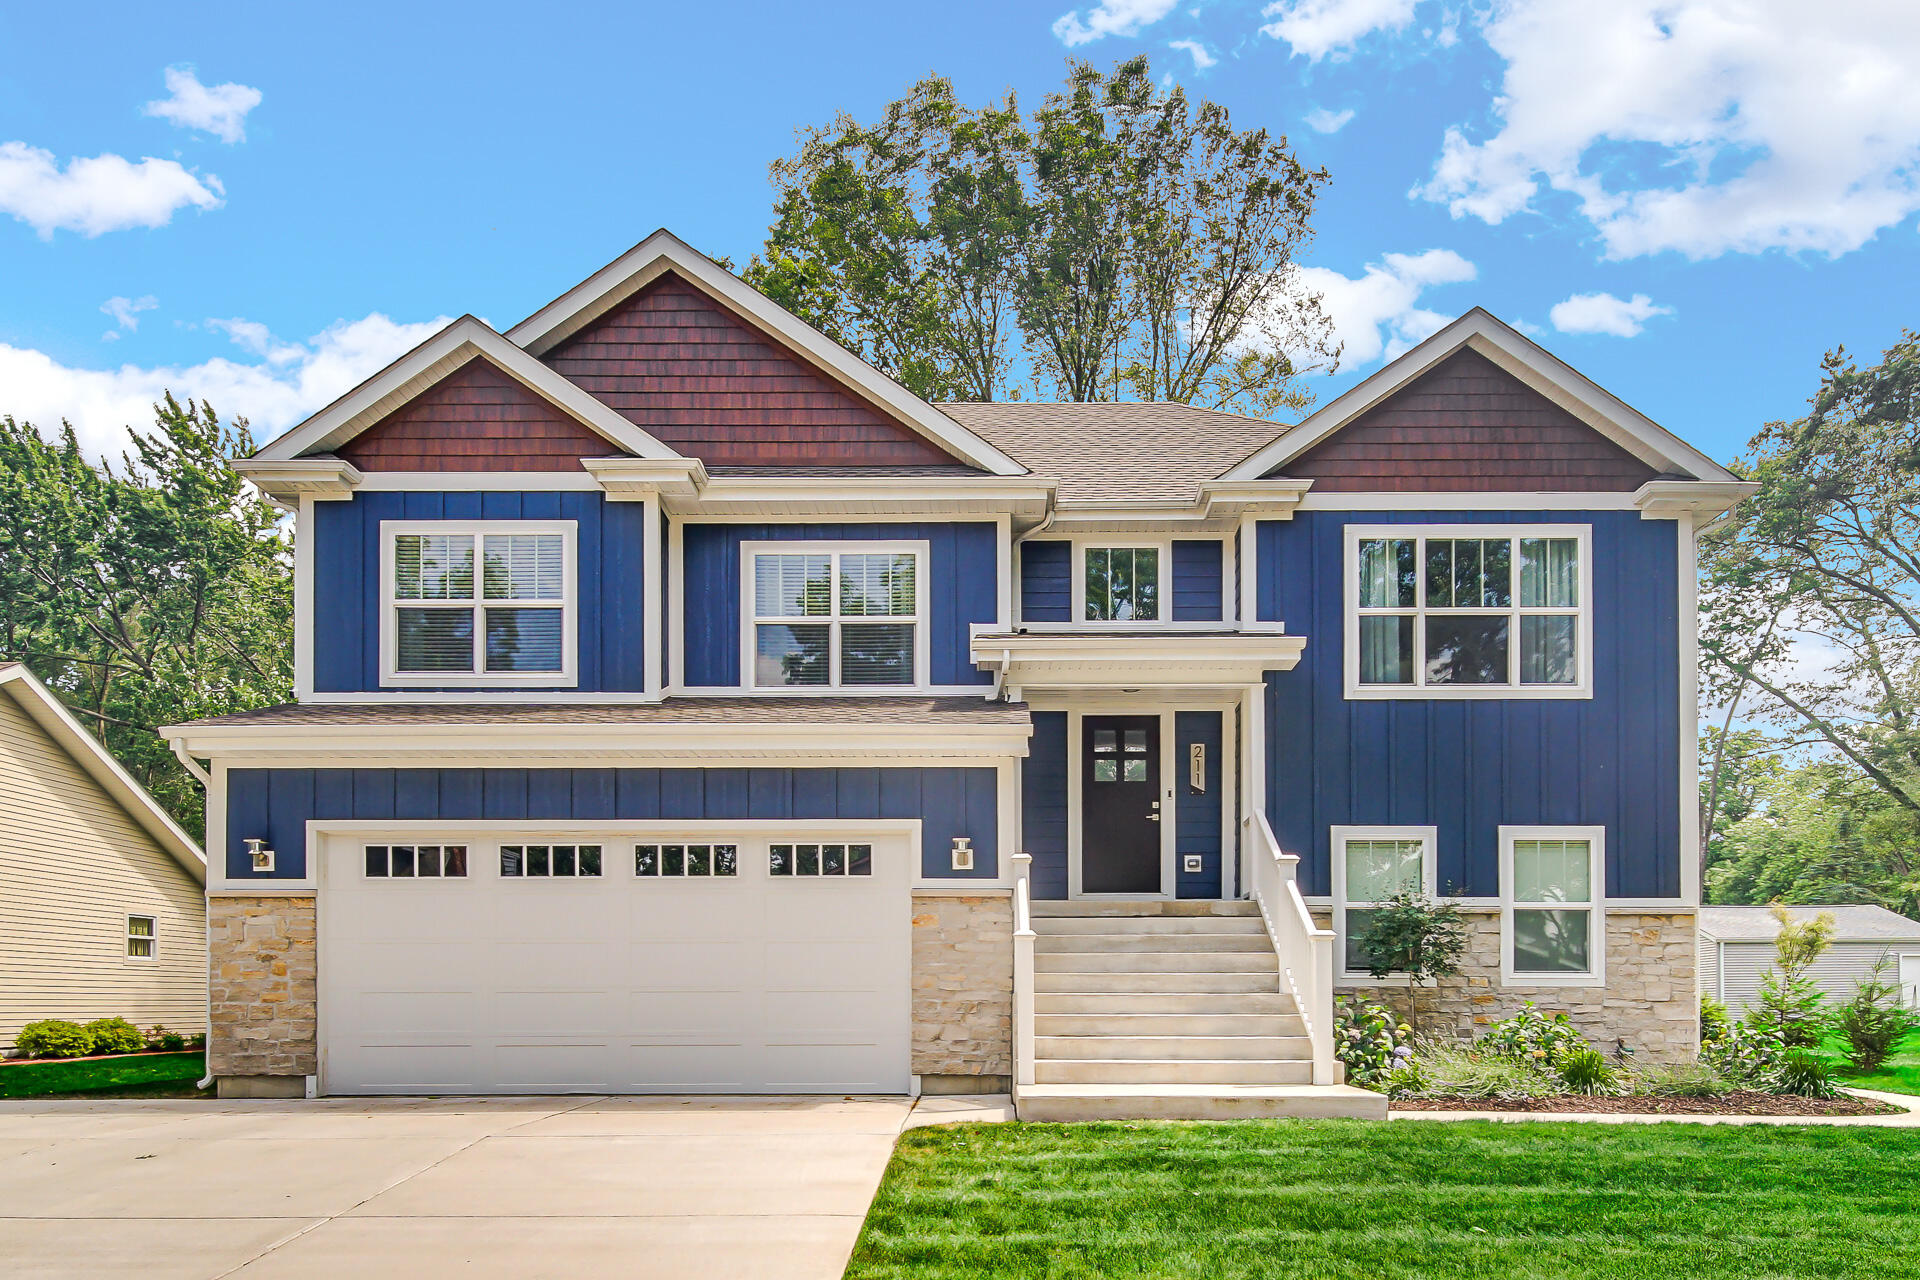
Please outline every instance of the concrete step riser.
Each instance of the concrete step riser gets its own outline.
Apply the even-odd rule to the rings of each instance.
[[[1186,994],[1233,994],[1256,995],[1278,993],[1278,972],[1250,973],[1239,972],[1181,973],[1127,971],[1089,972],[1062,971],[1052,972],[1040,968],[1036,962],[1035,993]]]
[[[1179,1036],[1222,1037],[1265,1037],[1298,1038],[1307,1035],[1304,1020],[1296,1016],[1238,1013],[1172,1014],[1083,1013],[1059,1014],[1037,1012],[1034,1023],[1037,1036],[1154,1037]],[[1080,1054],[1068,1054],[1062,1056],[1093,1056]]]
[[[1265,926],[1257,916],[1153,916],[1131,917],[1104,916],[1048,917],[1035,916],[1033,920],[1035,931],[1043,936],[1070,936],[1086,934],[1164,934],[1206,936],[1230,935],[1266,937]]]
[[[1306,1084],[1311,1081],[1311,1062],[1269,1062],[1238,1060],[1194,1060],[1130,1061],[1038,1059],[1034,1062],[1036,1084],[1199,1084],[1254,1085]]]
[[[1200,952],[1182,953],[1159,951],[1040,953],[1036,951],[1035,972],[1077,972],[1084,973],[1117,972],[1160,974],[1206,973],[1265,973],[1277,978],[1278,968],[1274,952]]]
[[[1088,901],[1041,901],[1032,903],[1032,914],[1037,918],[1085,917],[1090,916],[1139,917],[1163,916],[1178,917],[1259,917],[1257,904],[1246,901],[1189,900],[1185,901],[1116,901],[1110,902]]]
[[[1221,1120],[1279,1118],[1359,1118],[1381,1120],[1387,1119],[1387,1098],[1377,1094],[1374,1100],[1318,1097],[1237,1097],[1229,1094],[1213,1097],[1169,1096],[1104,1096],[1093,1094],[1082,1097],[1022,1097],[1016,1107],[1021,1121],[1066,1123],[1105,1120]]]
[[[1308,1039],[1267,1036],[1096,1036],[1072,1035],[1064,1036],[1036,1036],[1035,1047],[1036,1060],[1097,1060],[1123,1062],[1196,1061],[1311,1062],[1311,1043]]]
[[[1035,942],[1035,954],[1064,954],[1096,952],[1117,954],[1139,952],[1194,954],[1205,952],[1256,953],[1274,956],[1273,947],[1264,934],[1186,934],[1151,933],[1147,934],[1088,934],[1037,936]]]
[[[1144,992],[1130,990],[1117,992],[1036,993],[1035,1010],[1037,1015],[1098,1015],[1117,1016],[1140,1015],[1293,1015],[1297,1012],[1292,996],[1270,992],[1204,994],[1169,992]]]

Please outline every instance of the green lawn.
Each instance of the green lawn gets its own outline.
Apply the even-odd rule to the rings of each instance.
[[[0,1098],[18,1098],[109,1090],[117,1092],[172,1092],[190,1085],[204,1075],[204,1055],[198,1051],[168,1054],[148,1054],[95,1060],[30,1062],[0,1066]]]
[[[1287,1277],[1448,1280],[1458,1277],[1635,1280],[1747,1280],[1913,1276],[1920,1243],[1920,1129],[1460,1122],[1279,1121],[1217,1124],[973,1125],[911,1130],[903,1134],[846,1274],[851,1279],[983,1277]]]
[[[1920,1095],[1920,1032],[1913,1032],[1902,1040],[1891,1057],[1873,1074],[1856,1074],[1848,1067],[1844,1050],[1844,1041],[1838,1037],[1830,1037],[1822,1047],[1822,1052],[1834,1069],[1836,1078],[1847,1084],[1863,1088],[1907,1094]]]

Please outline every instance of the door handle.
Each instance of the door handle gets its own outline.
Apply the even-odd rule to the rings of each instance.
[[[1161,821],[1162,815],[1158,812],[1153,812],[1146,815],[1148,820],[1157,823]]]

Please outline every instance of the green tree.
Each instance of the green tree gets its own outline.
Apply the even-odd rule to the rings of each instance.
[[[291,581],[289,549],[277,510],[250,492],[225,461],[253,450],[244,421],[222,424],[210,406],[166,398],[151,432],[135,432],[119,466],[89,461],[68,425],[48,439],[28,423],[0,420],[0,657],[25,662],[191,832],[202,830],[201,791],[153,731],[161,724],[288,700],[291,694]]]
[[[1381,980],[1397,973],[1405,977],[1407,988],[1407,1023],[1416,1027],[1415,987],[1458,974],[1468,943],[1466,924],[1456,904],[1435,901],[1417,889],[1404,889],[1367,911],[1367,925],[1354,940],[1370,975]]]
[[[1796,923],[1790,912],[1776,904],[1771,913],[1780,926],[1776,939],[1776,964],[1763,975],[1756,1002],[1746,1021],[1756,1029],[1776,1033],[1787,1047],[1807,1047],[1819,1044],[1824,1025],[1820,1010],[1825,995],[1808,971],[1830,945],[1836,924],[1832,913],[1822,912],[1812,919]]]
[[[1083,62],[1070,63],[1066,83],[1028,116],[1012,95],[980,109],[961,104],[945,77],[927,77],[868,126],[846,116],[802,134],[798,153],[771,166],[778,197],[766,245],[744,273],[749,281],[921,395],[934,399],[996,400],[1017,396],[1023,383],[1050,398],[1083,401],[1131,396],[1261,412],[1308,403],[1299,375],[1337,357],[1328,320],[1293,266],[1326,173],[1302,166],[1282,138],[1234,129],[1225,109],[1155,85],[1144,57],[1104,73]]]

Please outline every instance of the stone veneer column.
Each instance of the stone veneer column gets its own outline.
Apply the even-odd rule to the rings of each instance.
[[[1500,922],[1497,910],[1463,908],[1471,936],[1462,974],[1413,993],[1421,1034],[1470,1037],[1493,1021],[1512,1015],[1529,999],[1544,1013],[1565,1012],[1590,1042],[1608,1051],[1621,1039],[1644,1061],[1688,1060],[1698,1052],[1698,1004],[1696,986],[1696,917],[1693,911],[1608,912],[1605,916],[1606,958],[1604,987],[1503,986],[1501,982]],[[1362,995],[1404,1011],[1407,989],[1390,984],[1365,987],[1336,986],[1335,997]],[[1314,912],[1322,927],[1330,927],[1330,912]]]
[[[220,1096],[305,1096],[305,1077],[317,1072],[316,1029],[316,916],[313,896],[213,896],[208,914],[211,967],[211,1024],[208,1051],[209,1073],[217,1077]]]
[[[912,1072],[919,1077],[926,1093],[1008,1092],[1011,1088],[1012,960],[1011,896],[1007,894],[918,893],[912,902]]]

